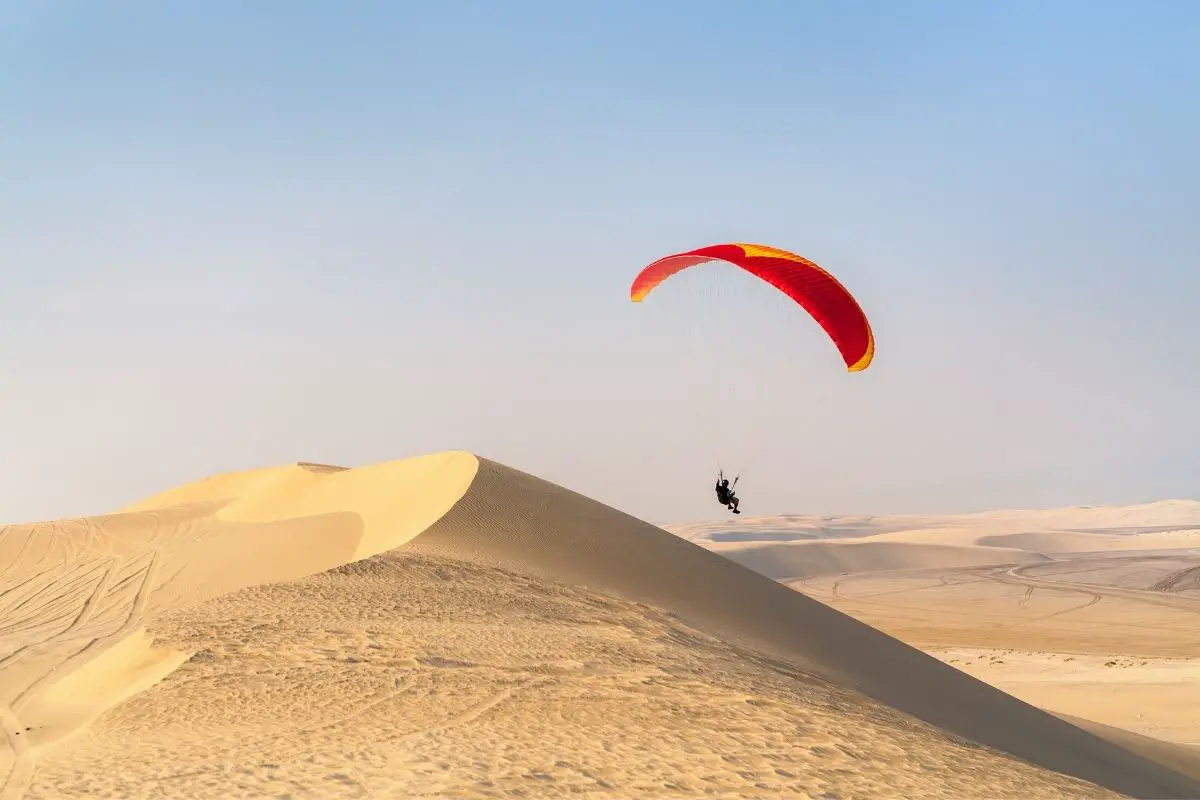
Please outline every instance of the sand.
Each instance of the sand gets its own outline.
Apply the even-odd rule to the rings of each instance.
[[[1006,693],[971,675],[965,645],[930,611],[928,631],[946,631],[934,656],[900,640],[913,633],[893,618],[871,627],[834,608],[833,587],[813,568],[786,577],[822,601],[671,533],[535,477],[466,453],[445,453],[355,469],[303,464],[218,476],[170,491],[101,517],[12,526],[0,530],[0,720],[7,746],[0,755],[2,798],[148,797],[864,797],[1200,797],[1200,780],[1180,746],[1102,726],[1093,714],[1076,724],[1017,699],[1055,682],[1029,645],[1025,684]],[[962,541],[977,553],[946,567],[983,570],[998,587],[1053,578],[1002,570],[1043,568],[1047,559],[1017,559],[1019,547]],[[1186,659],[1166,629],[1143,635],[1174,659]],[[1021,533],[998,523],[987,535]],[[944,542],[924,550],[946,558]]]
[[[1200,723],[1193,710],[1200,707],[1200,638],[1193,636],[1200,608],[1200,597],[1189,579],[1196,575],[1197,557],[1152,552],[1138,557],[1123,549],[1116,557],[1065,558],[1047,565],[865,573],[793,580],[785,582],[1035,705],[1181,744],[1200,745]]]
[[[1200,502],[1170,501],[1120,509],[1064,509],[941,517],[839,518],[763,518],[734,523],[678,526],[691,539],[893,635],[998,688],[1129,747],[1151,752],[1194,777],[1200,777],[1200,724],[1194,710],[1200,707],[1200,640],[1193,636],[1200,608]],[[806,538],[822,530],[827,540]]]
[[[915,569],[948,569],[960,567],[1038,563],[1050,561],[1047,556],[1014,548],[899,541],[889,540],[882,535],[879,542],[858,538],[829,541],[802,541],[778,543],[712,543],[708,548],[768,577],[779,580],[832,575]]]

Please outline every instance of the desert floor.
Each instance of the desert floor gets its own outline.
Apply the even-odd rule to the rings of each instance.
[[[1200,554],[1125,553],[1062,558],[1045,564],[833,576],[787,581],[795,587],[1034,705],[1181,744],[1200,745],[1200,646],[1200,582]]]

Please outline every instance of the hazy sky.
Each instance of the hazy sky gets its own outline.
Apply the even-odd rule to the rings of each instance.
[[[355,465],[446,449],[470,449],[655,521],[717,517],[710,486],[716,463],[741,471],[746,514],[931,511],[1144,501],[1198,495],[1200,464],[1200,4],[1193,2],[801,2],[562,2],[9,2],[0,2],[0,519],[13,522],[105,511],[214,472],[305,460]],[[627,288],[641,266],[667,253],[731,239],[796,249],[833,271],[858,296],[877,330],[877,360],[867,372],[850,375],[819,328],[772,289],[715,266],[673,279],[637,306]]]

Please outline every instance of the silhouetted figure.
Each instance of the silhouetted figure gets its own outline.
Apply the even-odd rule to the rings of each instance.
[[[739,498],[735,495],[734,490],[738,479],[736,476],[732,485],[723,476],[723,472],[719,472],[718,479],[715,488],[718,501],[725,506],[735,514],[741,513],[738,507],[740,502]]]

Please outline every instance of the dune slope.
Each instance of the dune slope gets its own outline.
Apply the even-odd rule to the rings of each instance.
[[[1097,737],[995,689],[834,609],[661,529],[531,475],[480,458],[480,470],[466,495],[445,517],[409,544],[414,551],[474,561],[558,582],[588,587],[669,611],[689,625],[724,640],[763,650],[940,728],[1061,773],[1073,775],[1134,797],[1200,797],[1200,783]]]
[[[33,800],[85,797],[488,797],[904,797],[1093,798],[1118,796],[1101,788],[962,741],[858,694],[705,635],[650,607],[489,566],[401,550],[294,581],[247,588],[153,622],[158,647],[194,655],[167,678],[107,712],[82,736],[44,760],[25,796]]]

